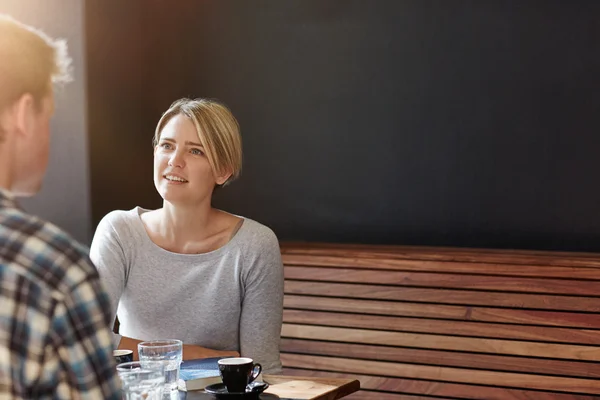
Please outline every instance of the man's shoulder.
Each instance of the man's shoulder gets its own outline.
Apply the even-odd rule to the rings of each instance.
[[[87,248],[78,242],[64,231],[55,225],[38,217],[26,213],[17,209],[1,209],[0,214],[0,262],[7,268],[12,268],[27,279],[37,280],[52,289],[63,293],[72,289],[91,276],[97,276],[97,271],[89,259]]]

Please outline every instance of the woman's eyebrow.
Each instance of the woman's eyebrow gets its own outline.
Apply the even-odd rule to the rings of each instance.
[[[191,146],[203,147],[203,145],[199,143],[188,141],[186,141],[185,144]],[[162,138],[159,140],[163,141],[172,142],[170,143],[175,143],[177,142],[173,139],[169,138]]]

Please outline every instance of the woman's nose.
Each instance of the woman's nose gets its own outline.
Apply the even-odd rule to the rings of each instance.
[[[174,167],[180,167],[180,168],[185,166],[185,163],[184,158],[182,153],[178,151],[174,151],[171,155],[168,162],[169,166]]]

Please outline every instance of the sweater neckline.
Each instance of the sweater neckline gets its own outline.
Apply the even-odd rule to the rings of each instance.
[[[171,257],[190,258],[197,260],[206,260],[219,257],[224,253],[236,247],[247,226],[247,219],[244,217],[236,215],[238,218],[242,218],[243,222],[235,234],[231,237],[229,241],[222,246],[209,252],[203,253],[178,253],[167,250],[156,244],[150,237],[142,221],[141,216],[142,214],[151,210],[137,206],[132,210],[134,213],[136,229],[140,230],[143,240],[153,249],[158,252]]]

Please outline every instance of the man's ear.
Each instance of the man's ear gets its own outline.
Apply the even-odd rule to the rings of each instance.
[[[9,109],[5,109],[7,110],[0,110],[0,143],[2,143],[6,138],[7,133],[9,130],[9,126],[10,114],[11,110]]]
[[[21,96],[16,102],[13,109],[14,126],[18,134],[30,135],[28,134],[33,131],[33,127],[36,110],[35,100],[31,94],[27,93]]]

